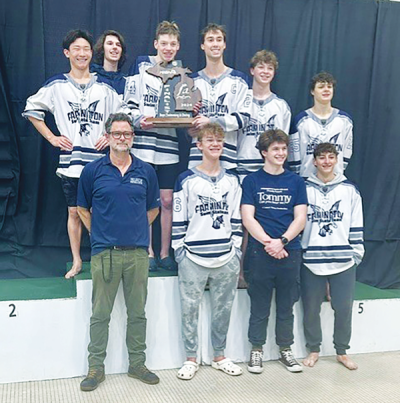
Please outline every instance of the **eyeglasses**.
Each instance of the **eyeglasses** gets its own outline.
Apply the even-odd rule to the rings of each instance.
[[[133,137],[134,133],[133,131],[126,131],[122,132],[120,131],[115,131],[110,133],[113,138],[115,139],[119,139],[123,136],[125,139],[129,139]]]

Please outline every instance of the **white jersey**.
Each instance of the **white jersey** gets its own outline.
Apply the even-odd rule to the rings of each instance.
[[[104,134],[104,125],[109,115],[118,111],[129,113],[129,108],[125,108],[117,93],[107,80],[93,74],[89,83],[84,85],[78,84],[67,74],[59,74],[49,79],[37,93],[28,98],[25,109],[22,115],[26,117],[32,117],[44,121],[46,111],[51,112],[54,116],[58,131],[73,143],[73,151],[60,151],[60,156],[57,174],[75,178],[79,178],[82,170],[86,164],[104,155],[95,148],[96,141]]]
[[[135,74],[126,78],[126,83],[124,95],[124,100],[132,110],[134,117],[134,122],[138,130],[135,130],[135,137],[132,149],[133,154],[144,161],[152,164],[159,165],[174,164],[179,162],[179,146],[175,128],[161,128],[145,130],[140,130],[140,121],[144,116],[155,117],[157,114],[159,101],[162,91],[163,86],[161,78],[159,78],[147,73],[147,69],[157,64],[155,56],[139,56],[136,62]]]
[[[196,87],[200,90],[202,97],[202,106],[199,113],[209,118],[213,122],[221,123],[218,118],[235,113],[240,120],[239,112],[242,108],[245,101],[248,90],[248,77],[242,72],[228,68],[226,72],[216,79],[210,79],[202,70],[192,76]],[[237,164],[237,129],[228,126],[224,128],[225,132],[224,147],[221,157],[221,166],[228,169],[236,168]],[[193,139],[190,151],[189,160],[189,169],[201,163],[202,156],[196,145],[197,139]]]
[[[264,162],[257,147],[260,134],[270,129],[280,129],[287,133],[289,132],[291,116],[290,106],[282,99],[273,94],[264,100],[258,100],[253,97],[252,89],[250,90],[251,102],[246,102],[245,107],[241,114],[245,123],[243,129],[239,131],[237,152],[238,158],[237,172],[242,180],[246,176],[250,173],[257,171],[264,166]]]
[[[291,169],[305,178],[309,177],[312,173],[316,173],[316,169],[313,163],[313,153],[315,148],[318,144],[326,142],[335,144],[338,153],[338,162],[335,168],[335,172],[343,174],[347,166],[352,154],[353,140],[353,123],[351,117],[346,113],[333,107],[332,115],[325,120],[319,118],[309,109],[300,113],[295,119],[291,130],[288,162]]]
[[[364,256],[363,235],[363,224],[362,201],[360,194],[354,185],[341,174],[337,174],[332,182],[324,183],[313,174],[306,181],[308,201],[308,211],[306,225],[302,236],[303,260],[304,265],[317,275],[329,275],[339,273],[359,264]]]
[[[238,178],[235,174],[223,169],[217,177],[210,177],[194,168],[183,173],[178,177],[174,191],[173,225],[172,232],[172,246],[175,251],[175,257],[178,262],[186,255],[189,259],[199,265],[210,268],[215,268],[223,266],[236,254],[241,257],[242,229],[240,211],[241,189]]]

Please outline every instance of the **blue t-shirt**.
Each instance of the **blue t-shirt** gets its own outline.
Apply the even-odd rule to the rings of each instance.
[[[294,207],[298,205],[307,204],[307,196],[305,182],[301,177],[287,170],[278,175],[272,175],[261,169],[256,172],[249,175],[245,178],[242,185],[243,191],[241,204],[247,204],[255,206],[255,218],[270,237],[276,239],[281,237],[286,231],[294,219]],[[285,248],[288,249],[301,249],[299,237],[295,237]]]
[[[111,163],[109,153],[106,156],[86,165],[81,174],[78,189],[77,205],[86,209],[92,208],[91,233],[92,256],[107,248],[114,246],[127,246],[149,248],[149,225],[146,211],[159,207],[160,203],[159,187],[155,171],[151,166],[132,155],[132,163],[123,177],[118,168]]]

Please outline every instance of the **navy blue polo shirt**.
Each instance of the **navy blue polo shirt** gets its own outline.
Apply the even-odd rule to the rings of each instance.
[[[160,195],[158,183],[155,171],[151,166],[132,155],[132,163],[123,177],[118,168],[111,163],[109,154],[86,165],[82,172],[79,182],[77,201],[77,205],[86,209],[92,209],[91,234],[92,256],[107,248],[114,246],[127,246],[149,248],[149,225],[147,217],[147,211],[160,206]]]
[[[307,194],[304,180],[300,176],[285,169],[283,173],[278,175],[271,175],[262,169],[249,175],[244,180],[242,186],[243,190],[241,204],[247,204],[255,206],[255,213],[254,217],[260,224],[267,235],[274,239],[280,238],[286,231],[294,219],[294,207],[297,205],[307,204]],[[288,243],[285,249],[301,249],[299,235]]]

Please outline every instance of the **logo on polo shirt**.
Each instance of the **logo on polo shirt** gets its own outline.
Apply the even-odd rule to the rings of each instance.
[[[143,185],[143,179],[139,178],[130,178],[130,183],[135,184]]]

